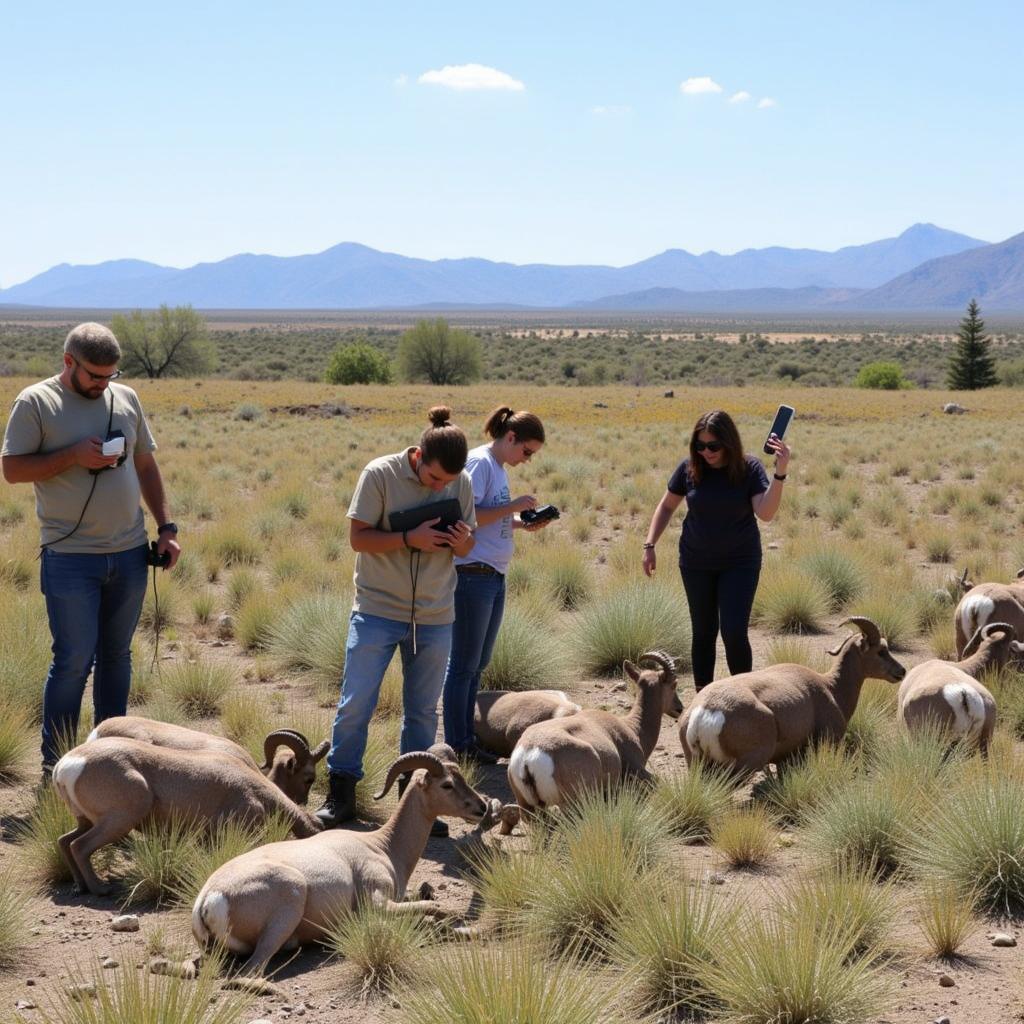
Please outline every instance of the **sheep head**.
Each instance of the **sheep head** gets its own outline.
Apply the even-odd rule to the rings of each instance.
[[[642,668],[627,659],[623,664],[623,671],[641,692],[649,689],[656,690],[661,700],[662,714],[675,719],[680,717],[683,711],[683,706],[676,689],[675,661],[663,651],[649,651],[641,655],[638,661],[654,663],[655,668]]]
[[[996,654],[1000,664],[1010,661],[1020,663],[1024,658],[1024,643],[1017,641],[1015,628],[1011,624],[1000,622],[990,622],[979,628],[970,639],[964,649],[961,659],[966,659],[975,654],[985,643],[988,647],[997,646],[1006,649]]]
[[[975,587],[974,582],[968,579],[968,568],[965,567],[960,578],[956,580],[956,586],[963,594],[969,591]]]
[[[875,678],[898,684],[906,674],[906,669],[890,653],[887,640],[881,636],[879,628],[871,619],[860,616],[850,616],[840,625],[851,624],[857,627],[861,634],[851,634],[840,644],[828,652],[833,657],[839,656],[844,649],[852,647],[857,649],[863,661],[862,669],[865,677]]]
[[[385,796],[399,776],[412,773],[422,769],[424,773],[411,778],[408,790],[418,789],[426,799],[430,817],[445,816],[459,817],[475,823],[486,817],[489,808],[486,800],[467,784],[454,760],[443,761],[437,754],[425,751],[407,753],[401,756],[389,767],[383,788],[373,799],[380,800]]]
[[[283,729],[271,732],[264,740],[264,763],[261,769],[268,779],[273,783],[294,802],[303,805],[307,803],[309,792],[315,780],[317,762],[326,755],[330,747],[329,741],[324,741],[312,750],[305,736],[294,730]]]

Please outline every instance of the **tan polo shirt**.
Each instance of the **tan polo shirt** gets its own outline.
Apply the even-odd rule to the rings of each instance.
[[[88,500],[84,518],[72,536],[54,545],[54,552],[114,554],[146,543],[147,538],[140,501],[141,491],[132,456],[137,452],[153,452],[156,448],[136,393],[129,387],[112,381],[101,396],[91,400],[68,388],[56,376],[25,388],[16,398],[5,430],[2,455],[46,454],[72,445],[90,436],[106,437],[113,402],[112,429],[125,433],[127,458],[123,464],[93,476],[82,466],[74,466],[46,480],[35,482],[36,509],[41,528],[41,543],[52,543],[72,530]],[[95,491],[88,498],[95,479]]]
[[[354,611],[398,621],[410,621],[412,616],[412,572],[416,571],[415,618],[419,625],[444,625],[454,622],[454,595],[456,576],[451,550],[417,553],[404,548],[386,553],[357,552],[354,576],[355,590]],[[409,461],[409,450],[381,457],[370,462],[361,473],[347,515],[374,528],[390,531],[389,513],[408,510],[449,498],[458,498],[462,508],[462,520],[475,529],[476,525],[472,483],[465,470],[440,492],[435,492],[420,482]]]

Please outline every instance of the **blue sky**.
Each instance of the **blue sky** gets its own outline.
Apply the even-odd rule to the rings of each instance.
[[[12,3],[0,0],[0,286],[10,286],[60,262],[86,263],[131,256],[180,267],[245,251],[294,255],[349,240],[426,259],[473,255],[512,261],[630,263],[671,247],[726,252],[775,244],[831,249],[894,235],[916,221],[928,221],[994,242],[1024,230],[1024,83],[1019,72],[1024,4],[983,2],[968,16],[962,3],[606,3],[602,2],[268,3]]]

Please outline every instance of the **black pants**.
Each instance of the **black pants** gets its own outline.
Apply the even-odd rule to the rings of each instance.
[[[731,675],[748,672],[752,669],[752,653],[748,638],[748,626],[760,572],[760,562],[749,566],[719,570],[700,570],[680,568],[687,597],[692,627],[692,659],[695,687],[698,691],[714,679],[717,637],[720,629]]]

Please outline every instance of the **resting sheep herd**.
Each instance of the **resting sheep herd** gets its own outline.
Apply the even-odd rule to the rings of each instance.
[[[987,748],[995,724],[995,699],[978,679],[1002,666],[1024,667],[1024,570],[1015,583],[970,585],[965,576],[957,582],[967,591],[954,612],[958,661],[928,660],[908,671],[894,657],[875,622],[857,615],[844,621],[857,628],[832,651],[833,665],[823,674],[799,664],[779,664],[713,682],[700,691],[685,711],[676,689],[675,661],[665,652],[651,651],[622,667],[637,692],[626,714],[581,708],[561,691],[485,691],[478,694],[475,724],[478,744],[508,758],[508,783],[517,804],[485,798],[467,784],[450,749],[439,743],[429,751],[404,754],[390,766],[379,800],[402,775],[409,783],[388,821],[374,832],[321,831],[303,807],[329,743],[312,748],[299,732],[278,729],[266,737],[262,767],[240,746],[222,737],[139,717],[109,718],[56,764],[52,784],[76,817],[77,827],[57,842],[80,890],[102,895],[111,891],[90,866],[93,853],[142,825],[183,816],[212,826],[227,819],[257,821],[276,811],[290,821],[296,838],[259,847],[230,860],[211,874],[194,904],[191,928],[202,946],[214,941],[247,958],[242,971],[259,974],[277,951],[320,940],[333,919],[365,900],[399,914],[439,914],[436,903],[402,900],[436,817],[455,817],[508,834],[523,816],[569,804],[586,790],[654,779],[645,766],[659,739],[663,715],[679,720],[679,740],[688,766],[700,757],[745,778],[771,764],[781,765],[816,742],[841,740],[856,709],[865,678],[899,684],[898,718],[910,731],[932,722],[956,738]]]

